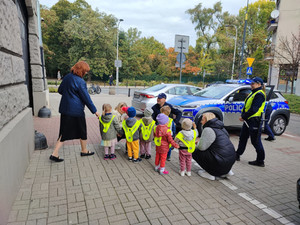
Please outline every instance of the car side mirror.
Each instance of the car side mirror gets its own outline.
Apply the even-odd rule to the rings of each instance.
[[[233,102],[234,98],[232,95],[231,97],[229,97],[228,101],[231,102]]]

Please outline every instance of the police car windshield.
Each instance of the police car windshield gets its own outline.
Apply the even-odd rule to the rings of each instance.
[[[194,96],[197,96],[206,98],[210,98],[219,99],[226,95],[227,94],[233,90],[232,86],[222,85],[214,85],[216,86],[211,86],[200,91],[194,94]]]

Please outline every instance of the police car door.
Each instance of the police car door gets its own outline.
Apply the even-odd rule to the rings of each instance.
[[[224,125],[227,126],[239,127],[242,126],[242,122],[238,120],[241,115],[241,111],[244,106],[244,102],[247,96],[251,93],[251,89],[250,86],[244,86],[237,90],[227,97],[226,102],[225,100],[224,117]]]

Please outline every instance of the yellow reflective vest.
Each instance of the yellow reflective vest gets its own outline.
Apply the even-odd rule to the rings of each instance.
[[[141,126],[141,128],[142,136],[145,141],[146,141],[150,138],[153,127],[155,125],[155,121],[152,121],[147,127],[141,119],[142,128]]]
[[[125,132],[126,139],[128,142],[132,142],[133,140],[133,136],[135,132],[136,132],[140,125],[140,121],[138,119],[137,121],[132,127],[128,127],[126,123],[126,120],[123,120],[122,125],[123,128]]]
[[[99,119],[100,122],[103,126],[103,131],[105,134],[108,130],[112,122],[115,117],[115,115],[113,115],[111,119],[108,123],[104,123],[102,120],[102,115]]]
[[[194,138],[192,140],[188,141],[184,139],[184,135],[180,132],[176,135],[176,139],[177,138],[182,142],[183,142],[188,149],[189,154],[190,153],[193,153],[195,149],[196,143],[195,145],[196,137],[196,132],[197,131],[193,130],[194,134]]]
[[[264,92],[265,91],[260,90],[256,91],[258,92],[252,93],[247,97],[245,101],[244,112],[246,112],[251,108],[253,100],[256,95],[256,94],[261,93],[264,95],[266,101],[266,96]],[[260,117],[263,112],[264,112],[265,102],[265,100],[259,109],[256,113],[252,115],[248,118],[246,119],[249,119],[253,117]]]
[[[156,137],[155,135],[154,140],[154,142],[156,146],[161,146],[161,143],[162,137]],[[166,131],[169,132],[172,134],[171,130],[169,129]],[[154,127],[154,133],[156,133],[156,127]],[[169,144],[169,148],[173,145]]]

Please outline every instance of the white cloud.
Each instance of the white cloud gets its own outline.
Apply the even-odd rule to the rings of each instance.
[[[142,36],[149,37],[154,36],[156,40],[165,44],[166,47],[174,47],[175,38],[175,34],[178,34],[190,36],[190,45],[195,46],[197,37],[189,15],[184,12],[189,9],[193,8],[202,1],[203,7],[212,7],[218,0],[211,1],[203,0],[116,0],[104,1],[86,0],[92,7],[94,9],[98,8],[100,12],[104,12],[107,14],[112,14],[117,18],[121,18],[125,20],[120,25],[120,29],[127,31],[131,27],[136,28],[142,32]],[[246,6],[248,0],[222,0],[223,11],[229,11],[229,13],[237,15],[240,8]],[[59,0],[39,0],[41,5],[42,4],[50,7],[55,4]],[[256,0],[250,0],[250,2],[254,2]],[[73,0],[68,1],[73,2]]]

